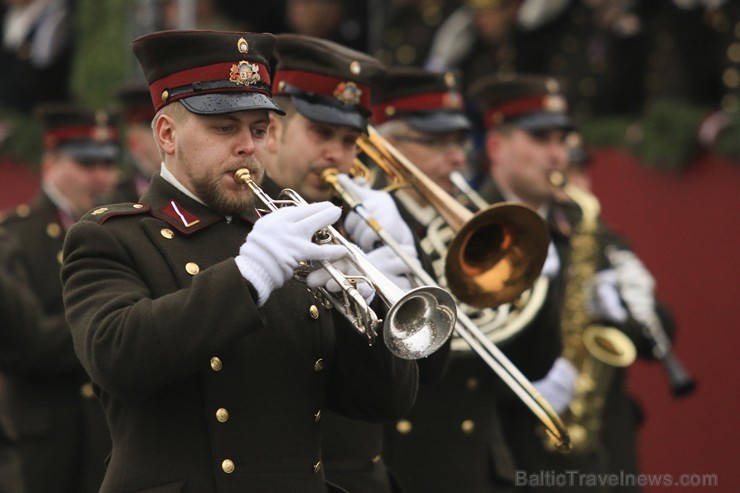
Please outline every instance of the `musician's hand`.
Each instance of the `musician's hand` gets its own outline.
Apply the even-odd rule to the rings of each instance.
[[[409,227],[401,216],[393,199],[389,193],[370,188],[362,178],[354,180],[345,174],[339,174],[338,179],[339,183],[360,200],[370,216],[376,220],[381,226],[386,231],[402,246],[414,246],[414,237]],[[355,243],[365,252],[369,252],[379,245],[380,239],[374,230],[356,213],[350,212],[347,216],[344,223],[345,229]]]
[[[368,260],[390,280],[405,291],[408,291],[415,287],[412,283],[409,276],[412,275],[412,271],[400,257],[388,246],[383,246],[366,254]],[[415,247],[404,246],[403,251],[420,266]]]
[[[322,287],[331,292],[335,293],[340,291],[340,286],[334,279],[326,269],[318,267],[320,264],[316,263],[317,268],[310,273],[306,278],[307,285],[312,288]],[[350,276],[359,277],[360,275],[354,264],[346,258],[342,258],[332,262],[332,265],[343,274]],[[375,291],[372,286],[363,281],[356,281],[354,286],[364,299],[368,305],[371,303],[375,295]],[[357,250],[359,253],[359,248],[354,246]]]
[[[655,316],[655,279],[636,255],[628,250],[616,250],[609,256],[616,273],[616,283],[622,298],[634,317],[643,322]]]
[[[257,220],[253,229],[248,235],[235,259],[242,276],[254,286],[258,293],[258,306],[264,305],[272,291],[281,286],[292,277],[300,262],[310,260],[336,260],[346,255],[346,249],[338,245],[319,245],[313,242],[312,238],[315,232],[336,222],[341,214],[341,209],[328,202],[321,202],[312,204],[281,208]]]
[[[623,305],[617,283],[617,277],[614,269],[607,269],[597,272],[594,276],[591,286],[591,295],[588,299],[586,307],[591,316],[595,319],[607,320],[612,322],[621,323],[628,319],[628,315],[627,311]]]
[[[548,374],[542,379],[532,383],[539,392],[551,405],[558,414],[562,414],[567,408],[575,393],[575,383],[577,376],[577,371],[573,365],[565,358],[559,357],[554,363]]]

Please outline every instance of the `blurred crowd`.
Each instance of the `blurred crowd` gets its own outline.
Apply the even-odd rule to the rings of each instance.
[[[147,32],[183,28],[299,33],[328,39],[373,56],[390,65],[417,66],[439,71],[458,69],[463,77],[463,90],[470,81],[490,73],[548,73],[568,81],[566,92],[575,118],[584,123],[586,143],[629,147],[647,162],[674,169],[686,164],[703,148],[737,158],[739,154],[730,129],[735,128],[740,87],[740,3],[723,0],[289,0],[270,2],[240,2],[233,0],[138,0],[134,2],[71,0],[4,0],[2,8],[2,76],[0,80],[0,115],[30,114],[38,103],[69,100],[99,106],[101,100],[112,101],[121,79],[144,81],[135,64],[114,54],[132,57],[126,41]],[[23,129],[6,116],[0,123],[0,153],[13,148],[11,138],[22,138]],[[95,65],[110,64],[89,75],[74,75],[85,67],[80,59],[96,52]],[[106,41],[90,31],[91,14],[96,28],[125,34]],[[112,74],[109,80],[95,74]]]

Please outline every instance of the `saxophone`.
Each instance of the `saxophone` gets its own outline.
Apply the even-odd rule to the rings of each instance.
[[[630,339],[622,332],[615,328],[592,324],[586,308],[587,298],[587,287],[596,272],[598,255],[598,243],[596,234],[599,227],[600,204],[592,194],[567,183],[561,174],[554,174],[551,178],[552,183],[557,186],[581,209],[582,217],[574,229],[571,239],[570,265],[568,270],[561,316],[563,351],[562,356],[572,363],[577,371],[574,396],[565,414],[562,418],[571,439],[570,453],[585,453],[595,449],[600,437],[605,396],[616,368],[626,367],[632,364],[636,357],[636,348]]]

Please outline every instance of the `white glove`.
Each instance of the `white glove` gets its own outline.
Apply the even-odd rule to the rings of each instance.
[[[363,178],[355,181],[345,174],[339,174],[338,179],[339,183],[360,200],[370,216],[374,218],[389,235],[401,246],[414,246],[414,237],[409,227],[401,216],[393,199],[389,193],[367,187]],[[376,232],[355,212],[350,212],[345,219],[344,224],[345,229],[352,239],[363,251],[368,252],[374,250],[376,245],[380,240]]]
[[[558,414],[562,414],[567,408],[575,393],[575,384],[577,376],[577,371],[573,365],[565,358],[559,357],[554,363],[548,374],[542,379],[532,383],[535,388],[551,405]]]
[[[556,277],[560,269],[560,261],[559,256],[552,240],[549,244],[547,256],[542,268],[541,275],[548,277],[550,280]]]
[[[306,282],[309,287],[314,288],[323,287],[330,292],[336,293],[341,289],[339,285],[327,270],[319,267],[306,276]],[[354,264],[346,258],[342,258],[333,262],[332,265],[345,275],[352,276],[360,276]],[[365,300],[367,304],[371,303],[375,295],[375,289],[364,281],[360,281],[355,284],[355,287]],[[354,253],[359,253],[359,248],[355,247],[358,251]]]
[[[319,202],[312,204],[281,208],[259,219],[241,247],[235,260],[242,276],[254,286],[258,293],[258,306],[263,306],[273,290],[281,286],[290,279],[301,261],[320,260],[336,260],[346,255],[346,249],[338,245],[319,245],[311,241],[315,232],[336,222],[341,214],[341,209],[328,202]]]
[[[628,315],[627,311],[622,304],[619,289],[617,285],[617,277],[615,269],[607,269],[598,272],[595,274],[591,288],[591,296],[588,297],[587,309],[591,316],[598,319],[604,319],[619,323],[627,320]]]
[[[367,259],[390,280],[405,291],[409,291],[414,287],[409,276],[412,275],[412,271],[400,257],[388,246],[383,246],[366,254]],[[418,260],[417,253],[415,247],[406,246],[402,248],[404,252],[416,262],[419,267],[422,266]]]
[[[616,273],[616,283],[625,303],[634,317],[643,322],[655,316],[655,280],[644,265],[634,253],[628,250],[612,250],[609,255],[610,260],[614,266]]]

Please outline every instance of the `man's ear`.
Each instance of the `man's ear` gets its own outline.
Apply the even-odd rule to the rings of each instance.
[[[485,135],[485,150],[488,157],[490,158],[495,155],[500,146],[501,138],[501,134],[495,131],[489,130]]]
[[[160,147],[165,154],[170,155],[174,154],[175,150],[175,140],[176,124],[173,118],[169,115],[165,114],[161,114],[157,119],[155,125],[155,136]]]

